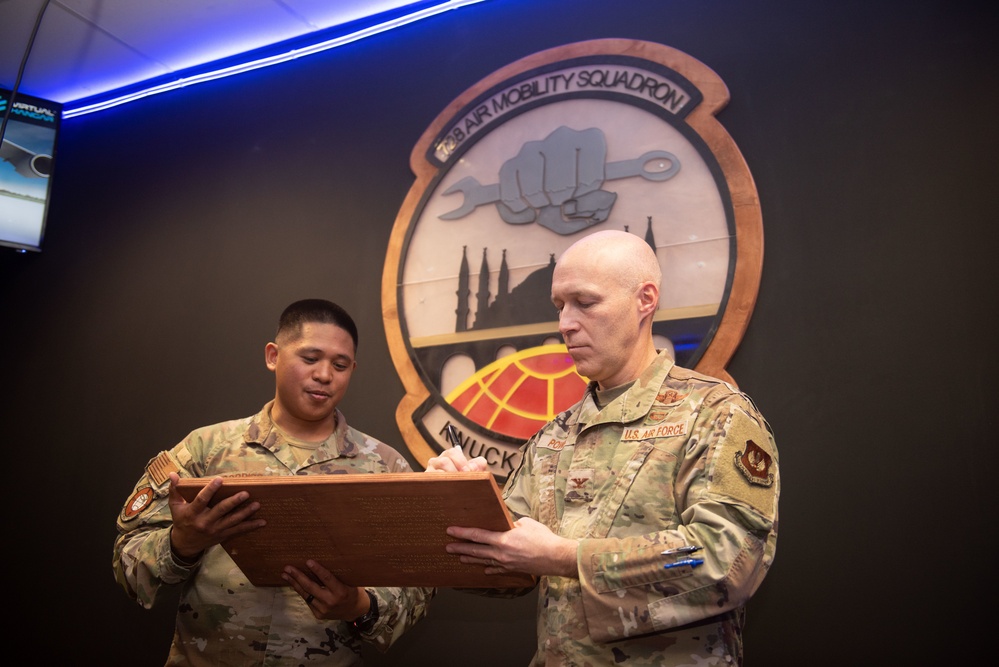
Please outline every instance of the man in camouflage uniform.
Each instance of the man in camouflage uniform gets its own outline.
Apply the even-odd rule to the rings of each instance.
[[[243,575],[219,543],[263,524],[253,516],[259,506],[243,492],[209,507],[209,502],[226,477],[254,475],[310,475],[412,472],[407,462],[395,449],[348,426],[338,407],[356,366],[357,328],[347,312],[329,301],[313,299],[293,303],[282,313],[275,341],[265,346],[265,363],[276,376],[276,396],[255,416],[196,429],[179,445],[152,458],[120,514],[112,564],[116,578],[130,597],[146,608],[152,608],[162,587],[180,585],[180,600],[167,665],[361,665],[359,641],[369,641],[384,651],[409,627],[423,617],[435,590],[416,588],[357,588],[344,585],[319,563],[308,562],[312,577],[290,566],[286,570],[287,587],[254,587]],[[190,503],[185,502],[175,487],[181,476],[214,478]]]
[[[775,558],[779,485],[777,449],[769,426],[748,397],[729,384],[676,366],[668,354],[656,352],[650,327],[658,305],[661,274],[656,256],[643,240],[627,232],[605,231],[584,237],[565,252],[553,272],[552,299],[559,312],[560,331],[581,375],[591,379],[582,401],[555,418],[526,443],[522,463],[507,482],[503,493],[507,506],[518,519],[513,530],[499,533],[470,528],[450,528],[450,535],[472,541],[449,546],[467,562],[487,564],[487,572],[522,571],[540,576],[536,665],[741,665],[744,605],[759,586]],[[428,461],[428,470],[484,470],[485,461],[468,461],[455,449]]]

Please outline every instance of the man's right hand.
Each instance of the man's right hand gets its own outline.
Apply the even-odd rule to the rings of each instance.
[[[488,463],[484,457],[476,457],[470,460],[465,457],[463,451],[459,448],[452,447],[443,451],[440,456],[430,458],[426,467],[426,472],[482,472],[488,470]]]
[[[249,494],[244,491],[220,501],[213,507],[209,506],[214,495],[222,485],[223,479],[217,476],[207,484],[190,503],[186,502],[178,490],[179,474],[170,473],[169,506],[173,521],[171,532],[171,547],[175,555],[186,561],[194,561],[209,547],[235,536],[265,526],[266,520],[252,518],[261,505],[257,502],[248,502]]]

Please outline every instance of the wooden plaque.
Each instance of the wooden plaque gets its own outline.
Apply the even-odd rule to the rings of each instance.
[[[266,526],[221,544],[247,578],[256,586],[287,586],[280,573],[290,564],[307,573],[306,559],[312,559],[332,571],[345,584],[357,586],[397,586],[498,588],[534,586],[535,577],[520,573],[486,575],[482,565],[462,564],[458,555],[446,553],[445,545],[456,540],[445,533],[448,526],[468,526],[500,531],[512,529],[512,522],[492,473],[418,473],[227,477],[212,500],[218,501],[245,489],[261,506],[256,516],[267,520]],[[182,478],[177,489],[190,502],[212,478]]]

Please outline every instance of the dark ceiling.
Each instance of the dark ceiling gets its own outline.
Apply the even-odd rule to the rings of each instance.
[[[485,0],[229,0],[4,0],[0,0],[0,87],[28,95],[65,105],[65,111],[140,93],[151,86],[176,87],[178,81],[206,80],[221,67],[246,67],[246,62],[277,62],[294,52],[297,56],[343,42],[352,41],[397,23],[419,19]]]

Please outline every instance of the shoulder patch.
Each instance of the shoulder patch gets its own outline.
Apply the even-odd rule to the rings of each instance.
[[[752,440],[747,440],[744,451],[737,451],[735,455],[735,465],[746,477],[750,483],[765,486],[771,486],[774,481],[774,473],[770,471],[773,460],[771,456]]]
[[[761,514],[771,519],[774,515],[779,474],[776,450],[767,430],[762,424],[743,411],[736,409],[733,413],[723,441],[713,463],[711,489],[748,505]]]
[[[157,486],[161,486],[166,483],[171,472],[179,473],[179,469],[166,451],[163,451],[147,465],[147,473],[151,481]]]
[[[144,509],[148,507],[155,496],[152,488],[149,485],[138,488],[130,499],[126,503],[121,512],[121,521],[129,521],[140,515]]]

